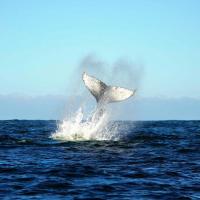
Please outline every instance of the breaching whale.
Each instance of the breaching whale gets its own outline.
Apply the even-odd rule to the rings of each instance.
[[[89,75],[85,72],[83,74],[83,80],[85,84],[85,85],[93,96],[94,96],[97,102],[97,108],[95,113],[94,114],[93,118],[95,119],[100,117],[103,113],[105,106],[109,103],[122,101],[127,99],[135,94],[136,90],[133,91],[125,88],[114,86],[112,86],[108,85],[94,77]]]

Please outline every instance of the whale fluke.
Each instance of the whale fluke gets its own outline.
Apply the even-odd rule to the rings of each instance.
[[[106,85],[106,84],[99,80],[94,77],[90,76],[84,72],[83,75],[83,80],[86,86],[90,92],[95,98],[97,102],[98,103],[102,104],[116,102],[125,100],[135,94],[136,90],[132,91],[133,90],[126,89],[121,87],[113,86]]]

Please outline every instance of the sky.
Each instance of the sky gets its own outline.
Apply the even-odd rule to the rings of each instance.
[[[7,112],[2,113],[0,118],[35,118],[37,117],[31,115],[31,105],[29,116],[23,110],[12,116],[12,113],[18,106],[13,104],[12,111],[5,101],[5,97],[14,102],[18,97],[18,101],[23,108],[23,101],[19,100],[19,96],[25,98],[31,97],[31,100],[34,105],[34,98],[48,97],[51,96],[68,95],[69,88],[71,87],[75,69],[87,55],[94,54],[102,61],[108,63],[107,67],[120,58],[125,58],[143,66],[143,72],[139,94],[143,98],[162,98],[164,102],[170,99],[192,99],[196,100],[200,99],[200,80],[199,76],[200,72],[200,14],[199,10],[200,6],[200,1],[196,0],[171,0],[167,1],[149,0],[143,0],[139,1],[131,0],[93,0],[78,0],[74,1],[64,0],[53,1],[49,0],[45,0],[41,1],[37,0],[32,1],[18,0],[0,0],[0,99],[1,107],[8,107]],[[180,114],[172,117],[175,118],[180,118]],[[194,107],[194,111],[200,109],[199,107]],[[40,113],[36,116],[40,119]],[[9,111],[11,114],[6,116]],[[157,116],[159,119],[159,112]]]

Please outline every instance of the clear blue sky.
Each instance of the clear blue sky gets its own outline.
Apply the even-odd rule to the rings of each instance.
[[[171,98],[176,97],[200,97],[200,1],[196,0],[170,0],[166,1],[150,0],[142,0],[138,1],[130,0],[60,0],[56,1],[46,0],[34,0],[30,1],[14,0],[0,0],[0,94],[23,94],[31,95],[64,94],[71,83],[67,82],[71,76],[73,69],[77,66],[81,59],[89,53],[93,53],[109,62],[113,62],[120,57],[127,57],[133,60],[138,60],[145,66],[144,75],[142,82],[142,95],[148,97],[155,97],[164,95]]]

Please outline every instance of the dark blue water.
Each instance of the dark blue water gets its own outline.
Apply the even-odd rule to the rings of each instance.
[[[61,142],[53,140],[49,137],[56,129],[57,125],[55,121],[0,121],[0,199],[149,199],[200,199],[200,121],[181,121],[149,122],[117,122],[121,127],[122,133],[125,137],[118,141]]]

